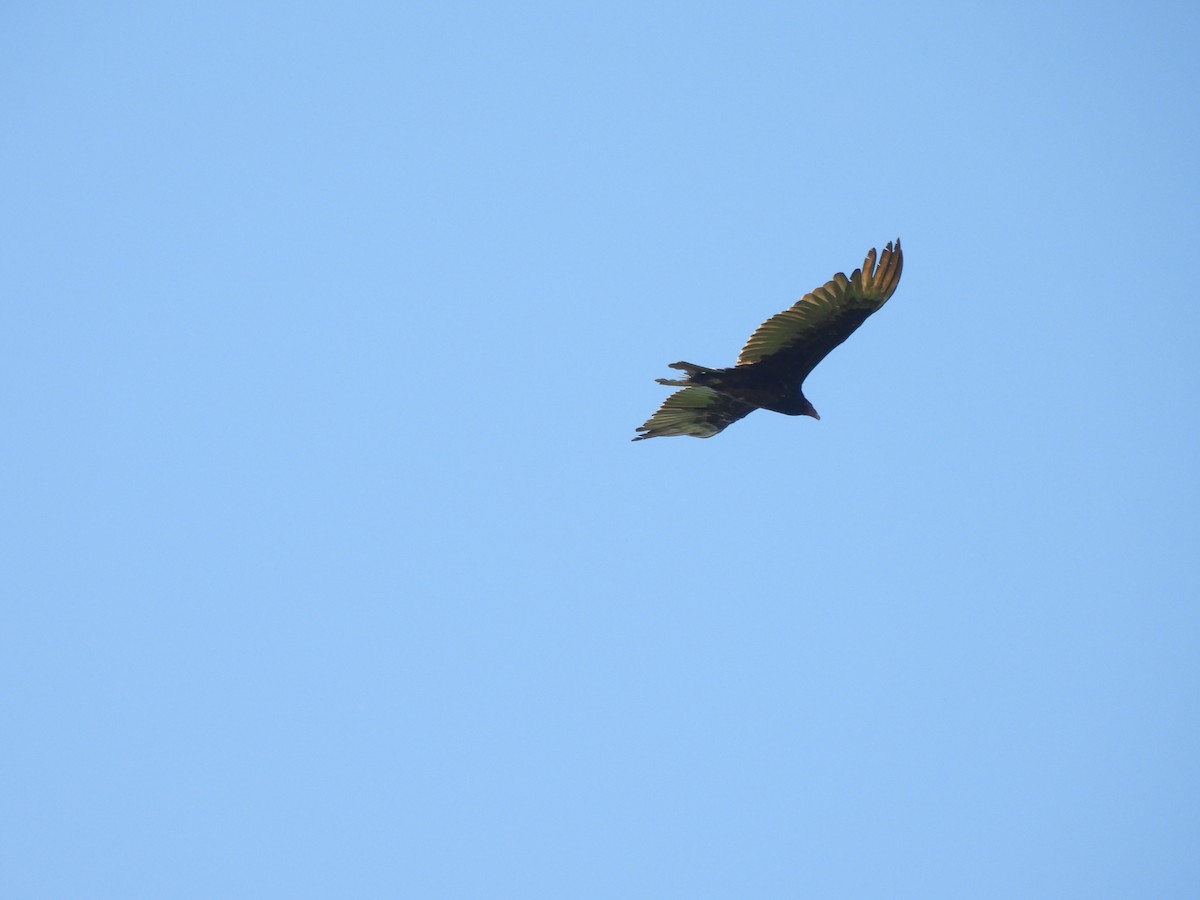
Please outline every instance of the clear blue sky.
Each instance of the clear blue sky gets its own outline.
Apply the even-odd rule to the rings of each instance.
[[[1193,4],[606,3],[10,4],[0,17],[0,384],[2,417],[0,892],[6,898],[1015,898],[1194,898],[1200,894],[1200,392],[1198,8]],[[907,263],[897,295],[807,381],[822,421],[758,412],[713,439],[629,440],[668,391],[653,382],[676,359],[727,366],[758,323],[899,234]]]

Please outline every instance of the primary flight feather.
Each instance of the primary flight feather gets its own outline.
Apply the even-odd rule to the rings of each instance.
[[[707,439],[759,407],[789,415],[808,415],[819,419],[819,415],[801,391],[803,381],[828,353],[838,346],[893,295],[901,275],[903,259],[899,238],[878,255],[875,249],[869,251],[862,266],[849,277],[841,273],[758,327],[742,349],[734,367],[716,370],[681,361],[668,366],[686,373],[683,379],[656,379],[661,384],[680,387],[637,431],[636,440],[680,434]]]

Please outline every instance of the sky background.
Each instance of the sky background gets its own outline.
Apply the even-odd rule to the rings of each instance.
[[[1200,894],[1200,410],[1198,5],[1186,3],[440,3],[8,4],[0,15],[0,486],[1,895],[23,898],[1194,898]],[[761,321],[899,235],[907,260],[896,296],[805,383],[822,421],[758,412],[713,439],[629,440],[669,391],[653,382],[676,359],[726,366]]]

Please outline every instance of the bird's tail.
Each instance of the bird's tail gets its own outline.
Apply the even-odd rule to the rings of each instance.
[[[662,385],[682,387],[696,385],[706,386],[709,380],[706,376],[718,375],[718,370],[712,369],[687,362],[680,361],[667,365],[670,368],[684,371],[688,377],[684,379],[670,379],[660,378],[655,381]]]

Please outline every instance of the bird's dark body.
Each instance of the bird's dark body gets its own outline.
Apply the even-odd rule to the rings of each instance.
[[[709,388],[751,406],[794,416],[807,414],[811,407],[801,390],[801,386],[792,373],[784,372],[764,361],[757,363],[726,368],[712,369],[683,362],[672,364],[668,367],[687,371],[689,376],[686,382],[675,382],[661,378],[659,383],[670,384],[681,383]]]

